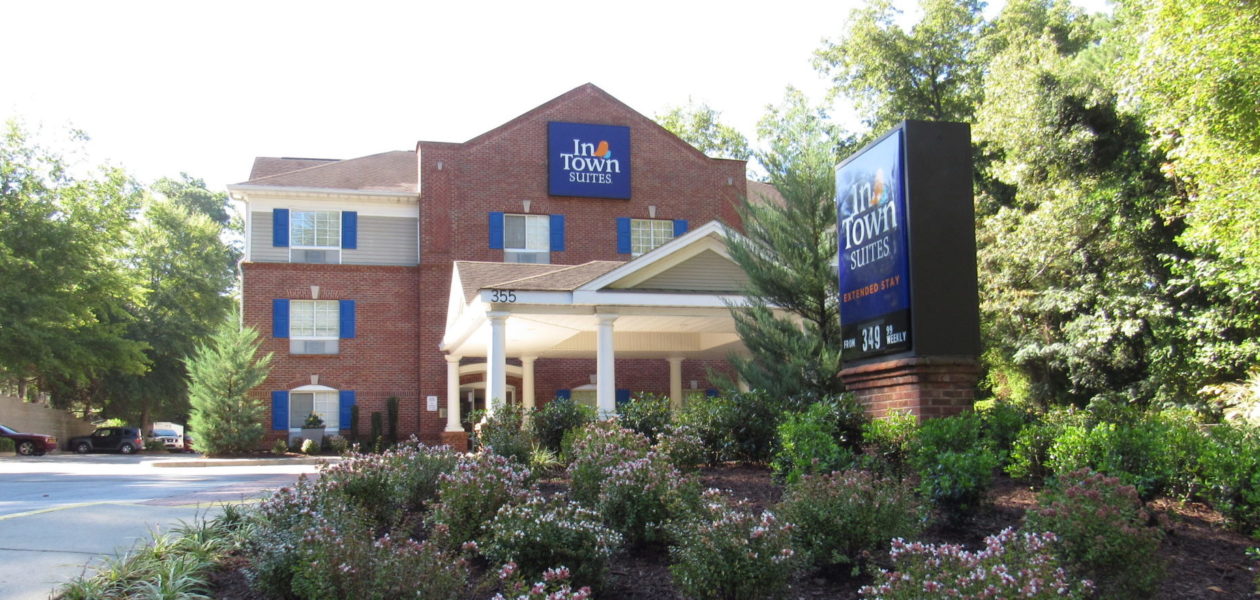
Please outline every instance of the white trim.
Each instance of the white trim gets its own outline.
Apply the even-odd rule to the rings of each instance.
[[[364,190],[352,190],[333,188],[299,187],[271,186],[252,184],[232,184],[227,186],[228,192],[241,192],[272,196],[288,196],[293,195],[316,196],[335,196],[341,198],[352,198],[356,196],[366,196],[376,198],[394,198],[418,203],[420,194],[409,192]]]
[[[321,385],[305,385],[289,390],[290,393],[298,393],[331,392],[338,392],[341,390]]]
[[[706,249],[714,249],[728,258],[723,244],[719,251],[709,243],[691,252],[683,253],[683,249],[709,236],[714,236],[717,242],[723,240],[729,235],[725,226],[717,221],[711,221],[648,252],[598,277],[576,289],[575,297],[581,292],[594,291],[610,287],[641,272],[647,271],[639,276],[639,280],[644,280]],[[681,254],[680,258],[674,257]]]

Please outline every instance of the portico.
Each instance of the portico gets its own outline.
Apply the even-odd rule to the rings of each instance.
[[[520,402],[529,409],[536,405],[534,382],[536,364],[555,358],[595,358],[595,405],[604,417],[616,413],[616,371],[618,359],[660,359],[669,370],[669,394],[672,407],[681,407],[684,398],[683,373],[685,360],[718,360],[747,352],[735,330],[728,306],[743,304],[744,274],[725,252],[725,227],[712,221],[629,262],[595,261],[579,265],[557,265],[457,262],[453,271],[446,329],[441,347],[447,358],[447,432],[463,432],[458,398],[461,374],[466,374],[470,364],[461,365],[461,359],[484,359],[486,411],[493,413],[507,398],[509,373],[521,381]],[[519,367],[507,361],[518,358]]]

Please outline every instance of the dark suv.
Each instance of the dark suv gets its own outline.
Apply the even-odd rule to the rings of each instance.
[[[130,454],[145,448],[139,428],[125,427],[105,427],[97,429],[92,435],[70,438],[69,447],[76,452],[83,454],[90,452],[115,451],[125,454]]]

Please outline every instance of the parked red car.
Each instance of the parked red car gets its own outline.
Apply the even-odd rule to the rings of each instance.
[[[57,449],[57,439],[53,436],[43,434],[21,433],[0,424],[0,437],[13,439],[17,454],[25,456],[37,456],[42,455],[49,451]]]

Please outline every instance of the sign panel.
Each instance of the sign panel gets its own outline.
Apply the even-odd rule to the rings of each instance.
[[[842,359],[847,362],[875,356],[908,351],[911,347],[910,312],[911,302],[903,130],[898,129],[838,166],[836,170],[836,198],[838,215],[840,300],[843,344]]]
[[[548,122],[548,151],[549,191],[550,195],[621,199],[629,199],[631,190],[630,127],[560,122]]]

